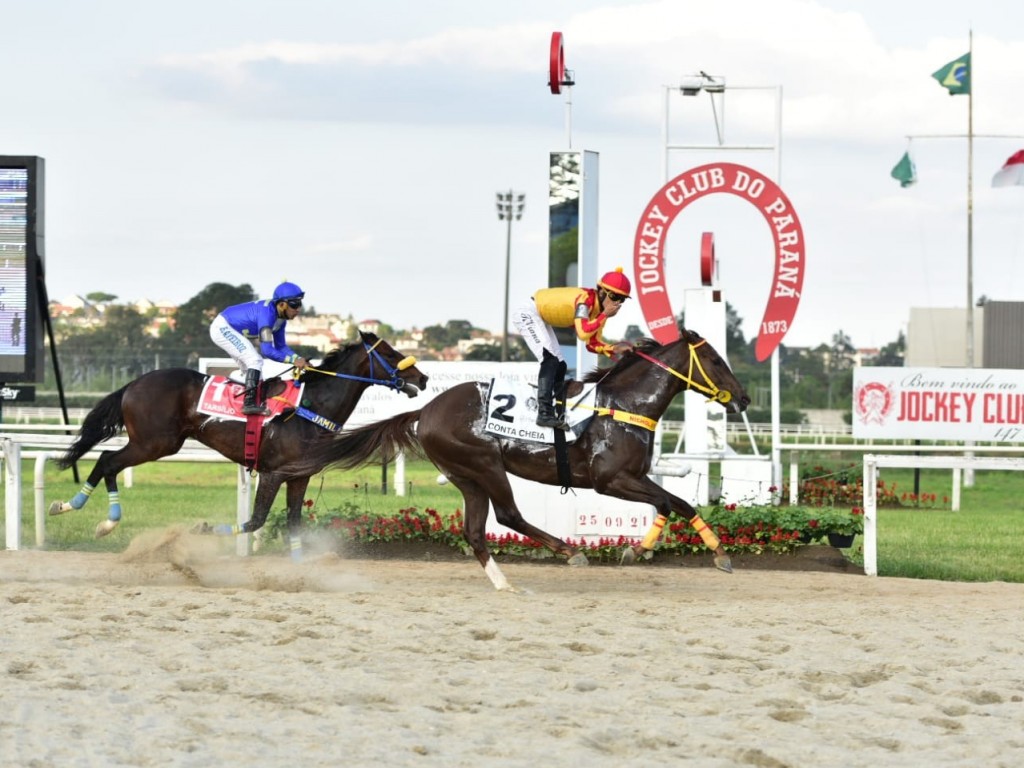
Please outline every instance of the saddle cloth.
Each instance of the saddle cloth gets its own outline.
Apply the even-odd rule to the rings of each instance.
[[[536,423],[538,409],[536,385],[519,379],[504,379],[499,377],[492,379],[488,388],[485,431],[490,434],[506,438],[554,445],[555,429],[551,427],[540,427]],[[575,404],[594,401],[594,387],[579,397],[567,400],[566,417],[571,429],[563,432],[567,443],[572,443],[582,434],[594,413],[585,409],[572,410]]]
[[[197,406],[197,412],[220,419],[227,420],[247,421],[249,417],[241,413],[245,390],[244,386],[223,376],[210,376],[204,384]],[[293,381],[284,381],[285,387],[282,393],[266,398],[265,404],[271,414],[263,418],[264,422],[280,414],[288,408],[295,408],[299,403],[305,384]]]

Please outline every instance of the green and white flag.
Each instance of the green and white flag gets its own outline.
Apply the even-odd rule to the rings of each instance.
[[[944,87],[948,89],[949,95],[970,94],[970,62],[971,54],[967,53],[957,59],[947,64],[931,75]]]
[[[905,188],[917,182],[916,174],[916,170],[908,150],[901,158],[891,171],[891,176],[899,181],[902,188]]]

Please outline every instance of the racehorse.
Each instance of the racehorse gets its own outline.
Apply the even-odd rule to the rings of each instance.
[[[731,563],[720,542],[690,504],[668,492],[648,477],[652,462],[656,424],[676,395],[685,390],[696,390],[734,412],[742,412],[751,402],[724,359],[701,337],[692,331],[682,331],[680,339],[663,346],[650,339],[641,340],[609,370],[588,372],[582,383],[594,385],[595,417],[577,439],[567,446],[572,487],[591,488],[604,495],[654,505],[657,517],[641,543],[624,551],[624,563],[653,548],[669,514],[675,510],[688,520],[715,555],[716,567],[731,573]],[[402,450],[423,454],[460,490],[464,498],[464,536],[497,590],[513,590],[488,551],[485,530],[490,501],[499,523],[550,548],[576,566],[588,563],[582,552],[526,521],[516,506],[507,473],[549,485],[567,485],[559,479],[554,446],[486,433],[488,382],[467,382],[447,389],[421,409],[319,440],[303,455],[311,470],[332,466],[350,469],[379,460],[387,461]]]
[[[96,527],[97,539],[113,531],[122,517],[116,476],[125,469],[177,453],[187,438],[193,438],[239,464],[245,463],[246,422],[207,415],[199,410],[202,389],[213,377],[183,367],[151,371],[102,399],[86,416],[75,441],[57,463],[65,470],[96,445],[117,435],[123,427],[130,439],[122,449],[102,452],[81,490],[68,502],[53,501],[48,512],[52,515],[82,508],[102,477],[110,500],[108,518]],[[251,533],[262,527],[282,483],[287,483],[287,517],[293,555],[298,558],[302,505],[310,477],[320,470],[312,468],[297,472],[289,468],[322,430],[339,431],[369,385],[382,385],[413,398],[426,387],[427,377],[415,365],[415,358],[402,356],[374,334],[360,332],[360,340],[329,352],[318,367],[307,369],[299,379],[305,383],[301,403],[265,422],[254,467],[260,477],[251,519],[240,526],[217,526],[214,531],[222,534]],[[264,382],[268,403],[294,384],[277,377]]]

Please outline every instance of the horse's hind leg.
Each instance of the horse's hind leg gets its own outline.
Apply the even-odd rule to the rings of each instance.
[[[551,549],[554,553],[566,556],[568,563],[575,566],[588,564],[585,555],[571,547],[567,543],[526,521],[518,508],[506,473],[502,470],[492,471],[484,476],[487,481],[486,495],[494,507],[496,519],[502,525]],[[484,537],[487,509],[485,505],[482,516],[483,520],[480,524],[480,536]],[[461,481],[453,479],[454,483],[462,489]],[[467,526],[469,517],[467,500]]]
[[[103,476],[101,471],[99,462],[97,462],[81,489],[68,502],[55,501],[51,503],[48,512],[51,515],[59,515],[74,510],[78,510],[85,506],[99,482]]]
[[[500,591],[516,591],[509,583],[488,549],[486,541],[486,523],[489,510],[489,500],[486,492],[475,482],[461,478],[457,479],[453,478],[452,482],[458,487],[463,496],[465,511],[463,530],[464,536],[495,588]]]
[[[83,507],[102,477],[108,493],[108,518],[97,525],[95,535],[98,539],[112,532],[120,522],[122,513],[117,482],[117,475],[126,468],[148,462],[177,452],[181,445],[181,441],[176,445],[151,447],[145,450],[139,449],[137,445],[130,442],[118,451],[106,451],[101,454],[81,490],[68,502],[52,502],[49,512],[52,516]]]

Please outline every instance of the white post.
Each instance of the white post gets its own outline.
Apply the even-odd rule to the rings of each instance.
[[[791,506],[799,503],[799,476],[797,455],[794,451],[791,455],[790,470],[789,474],[790,488],[789,497]]]
[[[57,454],[44,453],[36,458],[34,474],[34,501],[36,546],[41,549],[45,542],[45,518],[46,514],[45,499],[45,467],[47,459],[54,458]]]
[[[877,510],[877,465],[874,455],[865,455],[863,467],[864,513],[864,532],[863,537],[864,571],[867,576],[877,576],[877,532],[876,528]]]
[[[18,550],[20,546],[21,522],[21,484],[20,480],[21,468],[21,446],[13,441],[5,438],[2,442],[5,466],[5,506],[6,550]]]
[[[248,472],[241,464],[237,468],[238,476],[237,486],[238,490],[237,496],[236,519],[239,526],[251,519],[251,491],[252,487],[251,478]],[[251,534],[246,533],[236,535],[236,554],[241,557],[250,555]]]
[[[953,468],[952,473],[952,511],[959,511],[961,504],[961,472],[959,468]],[[971,452],[964,455],[967,458],[973,455]]]
[[[404,497],[406,495],[405,488],[405,457],[404,452],[399,452],[395,458],[394,487],[396,496]]]

